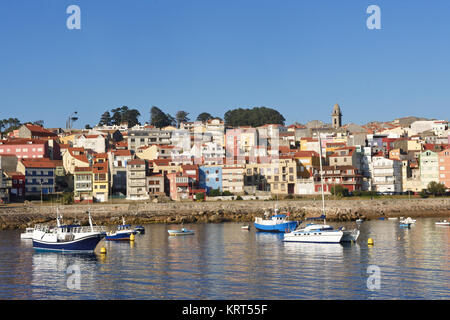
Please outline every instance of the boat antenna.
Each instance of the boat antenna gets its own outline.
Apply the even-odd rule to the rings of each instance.
[[[92,221],[90,209],[88,210],[89,222],[91,228],[91,232],[94,232],[93,224]]]
[[[322,207],[322,213],[324,216],[324,224],[326,224],[325,204],[324,195],[324,185],[322,171],[323,173],[322,160],[322,152],[321,137],[319,132],[316,133],[318,133],[319,143],[319,156],[320,168],[321,186]]]

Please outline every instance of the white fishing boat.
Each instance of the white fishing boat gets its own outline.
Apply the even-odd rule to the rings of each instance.
[[[436,225],[445,226],[450,226],[450,222],[446,220],[441,221],[435,222]]]
[[[342,227],[336,230],[331,226],[326,224],[326,222],[324,192],[324,186],[322,172],[322,160],[321,147],[319,149],[320,166],[322,205],[322,216],[315,218],[309,218],[313,220],[323,219],[323,224],[315,224],[317,223],[308,224],[303,228],[297,229],[284,235],[283,241],[288,242],[324,243],[335,243],[351,241],[356,241],[359,236],[360,232],[358,229],[350,230],[346,230]],[[321,145],[320,134],[319,136],[319,147]]]
[[[133,235],[137,233],[137,231],[130,226],[132,225],[126,224],[124,217],[121,219],[123,220],[122,225],[118,225],[116,230],[115,231],[111,231],[106,234],[105,240],[110,241],[129,241],[131,237],[132,233]]]
[[[98,243],[105,237],[106,233],[104,228],[102,227],[93,226],[91,216],[89,211],[89,226],[71,225],[61,225],[59,216],[57,216],[57,228],[46,225],[36,225],[33,232],[33,247],[37,250],[62,251],[67,252],[93,252]]]
[[[25,232],[23,233],[21,233],[21,239],[32,239],[33,237],[34,228],[26,228]]]

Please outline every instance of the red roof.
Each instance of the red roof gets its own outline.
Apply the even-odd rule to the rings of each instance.
[[[25,168],[57,168],[55,167],[59,164],[56,161],[44,158],[42,159],[22,159],[21,161]]]
[[[52,136],[56,136],[58,135],[54,133],[50,131],[49,131],[42,127],[38,125],[29,124],[25,124],[25,125],[31,132],[32,136],[38,136],[47,137]]]
[[[112,153],[116,156],[130,156],[132,155],[130,150],[113,150]]]
[[[141,159],[131,159],[133,160],[129,160],[127,163],[127,165],[142,165],[146,163],[145,160]]]
[[[294,155],[294,157],[298,158],[301,157],[319,157],[319,154],[317,152],[313,151],[297,151]]]

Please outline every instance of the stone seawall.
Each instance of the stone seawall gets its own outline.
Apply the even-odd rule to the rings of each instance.
[[[127,223],[134,224],[161,223],[183,223],[249,222],[254,221],[254,216],[262,216],[266,210],[271,210],[277,205],[281,212],[290,212],[293,219],[302,220],[308,217],[319,216],[321,212],[321,201],[305,200],[282,200],[278,201],[238,201],[196,202],[144,203],[116,204],[72,205],[59,206],[59,211],[63,215],[65,224],[77,221],[83,224],[87,223],[87,216],[86,211],[90,209],[94,222],[99,225],[115,225],[121,222],[122,217],[125,217]],[[380,217],[397,217],[401,216],[422,217],[450,217],[450,198],[430,198],[426,199],[407,199],[327,200],[326,205],[327,221],[350,221],[358,218],[373,219]],[[29,227],[37,223],[55,223],[56,208],[52,206],[29,205],[21,207],[0,207],[0,229],[13,229]]]

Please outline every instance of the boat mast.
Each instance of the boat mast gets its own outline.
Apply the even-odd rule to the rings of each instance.
[[[320,133],[318,132],[317,131],[319,138],[319,156],[320,168],[321,186],[322,205],[322,213],[325,217],[324,220],[324,224],[326,224],[325,206],[324,193],[324,185],[322,171],[322,150]]]

